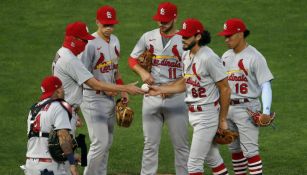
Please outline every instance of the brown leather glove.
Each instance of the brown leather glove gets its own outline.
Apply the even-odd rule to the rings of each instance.
[[[116,103],[116,118],[118,126],[123,127],[129,127],[131,124],[133,120],[134,111],[130,108],[128,107],[127,100],[124,98],[120,98],[122,99],[118,99]]]
[[[260,112],[253,112],[252,110],[248,109],[247,110],[248,114],[251,116],[253,121],[256,126],[258,126],[263,127],[268,126],[272,123],[275,118],[275,112],[274,112],[269,115],[263,114]]]
[[[237,132],[226,129],[227,130],[221,129],[219,129],[214,138],[214,142],[218,144],[229,144],[233,142],[239,135]]]
[[[154,55],[150,52],[147,50],[145,50],[138,58],[137,60],[139,65],[146,70],[146,71],[151,72],[152,63],[152,59]]]

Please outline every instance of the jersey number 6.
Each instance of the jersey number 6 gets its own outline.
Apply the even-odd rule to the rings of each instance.
[[[243,84],[236,83],[235,86],[236,93],[239,94],[239,93],[242,94],[247,94],[248,92],[248,85],[245,83],[241,83]]]

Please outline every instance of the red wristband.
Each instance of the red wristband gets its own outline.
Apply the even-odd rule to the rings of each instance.
[[[117,79],[116,82],[116,84],[121,85],[125,84],[124,83],[122,79]]]
[[[137,59],[130,57],[129,56],[128,61],[129,67],[132,68],[137,64],[138,64]]]

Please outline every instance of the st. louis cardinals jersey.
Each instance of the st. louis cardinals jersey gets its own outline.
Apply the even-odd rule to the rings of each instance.
[[[54,129],[57,130],[62,129],[66,129],[70,130],[72,128],[71,127],[68,114],[66,110],[61,106],[59,102],[53,102],[48,104],[43,108],[41,110],[37,115],[35,119],[36,120],[31,121],[31,116],[32,118],[31,112],[29,113],[28,118],[28,134],[30,131],[30,127],[33,121],[33,129],[36,131],[44,133],[48,133],[52,130],[52,126],[54,126]],[[28,141],[26,157],[36,158],[51,158],[50,154],[48,150],[48,138],[44,137],[31,137]],[[42,104],[49,99],[45,99],[38,104]]]
[[[120,44],[118,39],[113,33],[110,37],[110,41],[108,42],[104,40],[95,32],[93,35],[95,38],[94,40],[90,40],[82,54],[80,54],[80,58],[82,62],[89,71],[93,74],[96,79],[106,82],[111,83],[115,83],[115,75],[118,69],[118,64],[120,53]],[[83,86],[88,89],[91,88],[86,85]]]
[[[215,102],[219,99],[219,92],[217,87],[215,83],[227,77],[226,71],[222,64],[220,59],[213,51],[213,50],[206,46],[202,46],[192,59],[190,56],[190,51],[186,51],[183,55],[184,71],[184,76],[186,80],[186,96],[185,100],[188,104],[199,105],[209,104]]]
[[[155,55],[152,61],[152,66],[151,73],[154,79],[156,84],[161,84],[171,82],[181,77],[182,77],[182,61],[181,56],[183,51],[182,48],[182,39],[180,35],[174,35],[166,44],[164,48],[162,43],[163,43],[161,34],[159,29],[154,29],[154,30],[144,33],[134,48],[130,56],[133,58],[139,57],[145,50],[148,50]]]
[[[229,85],[232,91],[231,95],[231,99],[250,98],[258,98],[261,93],[261,84],[268,81],[272,80],[273,76],[269,69],[265,59],[263,55],[252,46],[250,45],[237,54],[231,49],[227,51],[223,54],[222,59],[223,63],[227,70],[228,78]]]
[[[84,82],[93,77],[93,75],[86,69],[82,63],[69,49],[63,47],[58,50],[53,63],[54,66],[53,69],[55,77],[56,76],[62,81],[65,93],[65,101],[66,101],[71,105],[75,107],[80,105],[82,101],[82,86],[81,86]]]

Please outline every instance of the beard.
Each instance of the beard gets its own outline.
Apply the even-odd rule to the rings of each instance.
[[[190,50],[196,45],[196,41],[194,41],[190,43],[187,47],[183,47],[184,52],[185,51]]]
[[[169,25],[164,26],[160,25],[161,31],[166,34],[170,32],[172,29],[174,25],[174,21],[171,21],[173,22]]]

